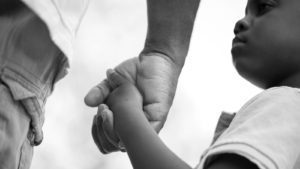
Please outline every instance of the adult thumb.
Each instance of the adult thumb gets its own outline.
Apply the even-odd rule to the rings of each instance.
[[[106,99],[110,92],[110,84],[109,84],[107,79],[104,79],[102,82],[92,88],[85,97],[84,100],[84,101],[86,105],[91,107],[95,107],[99,105],[104,102],[105,98]]]

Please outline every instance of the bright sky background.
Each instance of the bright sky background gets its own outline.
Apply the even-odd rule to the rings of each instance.
[[[103,79],[107,68],[112,68],[124,60],[138,55],[143,46],[146,32],[146,0],[92,0],[90,6],[79,31],[76,46],[76,55],[71,64],[71,70],[68,76],[58,83],[53,94],[49,99],[46,108],[46,120],[44,126],[44,140],[41,146],[36,147],[32,164],[32,169],[130,169],[131,165],[125,153],[115,153],[107,155],[102,155],[94,143],[91,136],[91,124],[93,116],[96,112],[96,108],[89,108],[84,104],[83,99],[88,90]],[[230,51],[234,25],[237,20],[243,17],[246,0],[202,0],[195,25],[189,53],[184,68],[180,77],[176,96],[165,126],[160,135],[166,145],[193,167],[197,164],[202,153],[209,145],[212,138],[214,129],[221,111],[233,112],[238,110],[244,103],[259,92],[260,90],[241,78],[236,72],[232,65]]]

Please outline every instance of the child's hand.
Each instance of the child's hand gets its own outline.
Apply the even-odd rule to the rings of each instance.
[[[111,78],[113,78],[115,83],[116,89],[111,92],[106,101],[106,104],[101,104],[98,109],[98,112],[94,119],[94,124],[92,129],[93,137],[95,141],[99,148],[104,148],[98,144],[102,144],[105,138],[115,147],[118,147],[121,151],[125,151],[123,144],[120,140],[118,135],[115,131],[109,130],[105,130],[110,132],[101,132],[101,127],[114,128],[116,131],[116,124],[121,127],[126,126],[126,118],[123,116],[128,117],[134,115],[133,113],[138,112],[140,116],[143,112],[143,104],[142,97],[137,88],[116,72],[111,73]],[[112,146],[108,147],[113,149]],[[102,150],[105,152],[106,150]]]
[[[128,82],[128,80],[124,78],[116,72],[108,70],[110,71],[110,78],[114,80],[110,81],[115,83],[112,84],[115,88],[107,98],[105,104],[99,105],[97,115],[95,115],[93,124],[92,129],[92,135],[95,142],[101,151],[102,152],[109,152],[116,151],[116,148],[121,151],[125,151],[124,147],[118,136],[116,124],[121,127],[126,126],[126,118],[133,114],[131,113],[137,112],[143,116],[142,106],[143,100],[142,102],[142,97],[139,92],[137,88]]]
[[[119,81],[121,81],[121,84],[114,90],[112,92],[109,96],[106,102],[109,108],[114,114],[114,116],[117,116],[119,112],[120,113],[127,112],[129,113],[138,110],[139,112],[143,110],[143,104],[142,97],[140,93],[136,87],[129,82],[128,82],[119,75],[115,74],[115,78],[119,78]]]

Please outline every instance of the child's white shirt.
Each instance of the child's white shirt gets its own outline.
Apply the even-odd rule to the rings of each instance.
[[[216,137],[212,144],[203,154],[201,158],[200,163],[197,169],[203,169],[205,165],[209,164],[216,157],[220,154],[229,153],[233,153],[238,154],[248,159],[257,165],[261,169],[300,169],[300,90],[296,88],[286,87],[276,87],[266,90],[249,101],[240,109],[236,115],[222,114],[216,130]]]
[[[62,51],[68,58],[70,60],[72,60],[73,54],[73,42],[76,35],[78,29],[89,4],[89,0],[21,0],[29,7],[45,22],[49,29],[51,37],[54,42]]]

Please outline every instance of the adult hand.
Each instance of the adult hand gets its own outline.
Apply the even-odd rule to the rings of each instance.
[[[182,67],[176,64],[168,57],[162,54],[156,53],[151,53],[149,54],[142,54],[138,57],[127,60],[119,65],[113,70],[109,70],[107,73],[107,79],[103,80],[100,84],[91,89],[85,98],[85,103],[89,106],[94,107],[99,106],[97,111],[101,111],[104,108],[102,104],[105,100],[111,91],[119,85],[113,74],[117,73],[125,78],[137,87],[141,93],[143,98],[143,108],[147,118],[154,129],[158,132],[160,131],[164,124],[170,108],[171,107],[176,90],[177,83]],[[95,116],[92,128],[92,134],[95,142],[102,153],[107,153],[120,150],[119,139],[115,133],[113,127],[113,117],[112,112],[106,112],[105,116]]]
[[[115,68],[115,72],[126,78],[138,88],[143,98],[143,108],[149,121],[155,130],[159,132],[164,124],[175,94],[178,78],[185,61],[189,46],[190,39],[192,32],[194,23],[200,0],[189,0],[185,1],[179,0],[147,0],[148,24],[147,36],[144,48],[139,58],[132,58],[122,63]],[[103,117],[99,116],[95,116],[92,131],[93,137],[101,152],[106,153],[119,150],[120,149],[118,137],[114,132],[113,127],[113,117],[112,112],[108,111],[103,113]],[[85,99],[86,104],[90,106],[99,106],[98,109],[103,110],[102,104],[111,91],[118,86],[117,80],[114,80],[113,71],[107,71],[107,78],[91,90],[88,94]]]

